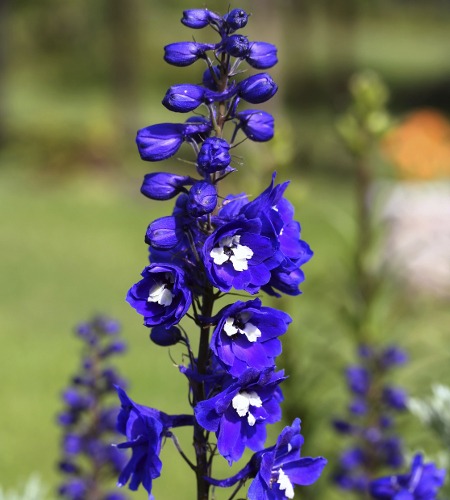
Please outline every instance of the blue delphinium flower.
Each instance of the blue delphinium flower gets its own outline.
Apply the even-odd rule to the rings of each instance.
[[[120,449],[131,449],[132,455],[129,461],[120,474],[117,486],[123,486],[130,480],[130,490],[136,490],[140,484],[147,490],[151,499],[152,480],[159,477],[162,465],[159,455],[163,437],[170,437],[169,429],[182,426],[193,425],[193,415],[181,415],[171,416],[157,410],[134,403],[121,388],[117,387],[118,394],[122,405],[117,422],[117,431],[127,437],[127,441],[116,446]]]
[[[183,173],[155,172],[145,176],[140,192],[152,200],[176,200],[172,213],[158,218],[148,225],[144,241],[149,245],[149,263],[142,273],[143,279],[129,289],[127,300],[144,319],[144,325],[151,329],[150,339],[160,347],[179,344],[184,353],[177,367],[189,382],[189,401],[194,415],[171,416],[135,403],[119,389],[122,406],[117,429],[128,438],[118,448],[131,448],[132,454],[118,481],[135,490],[141,483],[151,496],[152,482],[161,472],[160,452],[164,436],[172,439],[182,457],[196,474],[198,499],[208,500],[212,462],[217,452],[231,464],[240,459],[247,447],[255,452],[250,469],[241,476],[239,488],[245,478],[255,478],[248,495],[252,499],[293,498],[293,485],[309,485],[318,478],[325,464],[325,459],[300,458],[301,437],[299,420],[283,432],[276,446],[265,448],[267,425],[280,420],[282,395],[279,385],[285,379],[284,372],[276,370],[276,359],[281,352],[280,337],[286,333],[292,319],[286,313],[263,305],[260,298],[250,300],[252,295],[262,291],[274,296],[300,294],[299,286],[304,278],[302,267],[313,255],[309,247],[301,238],[300,224],[294,219],[294,206],[283,196],[289,183],[275,184],[275,174],[267,189],[251,201],[245,193],[220,195],[220,182],[235,172],[233,149],[245,138],[258,142],[268,141],[274,136],[274,119],[269,113],[256,109],[241,109],[246,103],[261,104],[273,97],[279,89],[270,75],[264,72],[242,77],[241,65],[246,64],[258,70],[266,70],[277,63],[277,48],[268,42],[252,40],[238,31],[246,26],[249,16],[243,9],[232,9],[223,17],[207,9],[188,9],[183,12],[181,23],[192,30],[211,27],[218,37],[214,43],[187,41],[171,43],[164,47],[164,61],[179,67],[200,63],[206,64],[197,82],[172,84],[161,101],[167,109],[180,114],[196,112],[183,123],[165,123],[147,126],[138,131],[136,141],[140,156],[144,161],[157,162],[173,157],[185,143],[192,148],[195,158]],[[173,430],[180,425],[193,425],[195,464],[181,449]],[[248,300],[222,302],[219,309],[215,301],[226,299],[232,290],[239,290]],[[184,324],[187,317],[201,330],[197,339]],[[216,485],[225,487],[233,482],[231,478]],[[217,442],[210,442],[214,432]]]
[[[116,498],[126,499],[124,495],[109,491],[105,480],[112,478],[120,472],[127,460],[127,454],[111,446],[117,437],[115,423],[119,411],[118,407],[104,401],[114,390],[113,383],[119,383],[125,387],[125,383],[108,363],[110,356],[125,351],[125,344],[117,338],[120,329],[117,322],[107,317],[97,316],[92,321],[78,325],[77,334],[85,343],[82,365],[79,371],[72,379],[69,388],[64,391],[62,397],[66,408],[58,415],[58,421],[65,431],[62,440],[62,456],[58,465],[60,470],[66,477],[59,489],[59,495],[70,500],[82,500],[93,498],[103,499]]]
[[[418,454],[414,458],[411,467],[411,472],[408,474],[403,474],[385,477],[375,480],[370,483],[370,492],[373,499],[380,500],[436,500],[439,492],[444,483],[445,471],[436,467],[434,463],[425,464],[422,455]]]
[[[387,384],[385,379],[388,372],[395,366],[405,363],[407,359],[406,354],[396,346],[389,346],[380,350],[367,345],[359,347],[359,364],[349,366],[346,371],[347,384],[353,397],[348,408],[349,416],[346,420],[338,419],[333,421],[336,431],[352,437],[353,441],[352,445],[341,454],[338,467],[334,475],[335,482],[341,489],[357,491],[364,497],[367,492],[370,479],[378,474],[387,467],[397,469],[402,466],[404,461],[401,441],[396,432],[393,419],[393,413],[406,409],[407,394],[403,389]]]

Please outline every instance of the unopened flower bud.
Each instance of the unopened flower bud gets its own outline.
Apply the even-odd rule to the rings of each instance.
[[[151,223],[149,225],[146,233],[145,242],[154,248],[159,249],[169,249],[174,247],[178,244],[182,237],[182,234],[175,217],[171,216],[166,216],[157,219]]]
[[[138,131],[136,141],[141,158],[148,161],[158,161],[166,159],[174,155],[182,145],[184,139],[183,135],[184,129],[183,124],[163,123],[149,126]]]
[[[270,99],[277,92],[278,88],[276,84],[271,77],[271,76],[265,73],[261,73],[256,75],[251,76],[238,84],[238,92],[239,96],[248,102],[254,104],[262,103]]]
[[[213,137],[205,140],[200,150],[197,160],[197,164],[200,172],[204,173],[213,173],[224,169],[230,165],[231,157],[229,152],[230,146],[224,139]]]
[[[172,326],[166,329],[164,326],[156,326],[152,328],[150,335],[150,339],[156,344],[160,346],[165,347],[171,346],[176,344],[182,340],[181,332],[178,327]]]
[[[216,208],[218,199],[216,187],[211,183],[204,181],[199,181],[194,184],[189,192],[187,207],[188,212],[194,217],[200,217],[203,215],[210,213]]]
[[[253,67],[257,69],[265,69],[273,67],[278,61],[277,54],[277,49],[275,45],[265,42],[260,42],[256,41],[250,43],[249,51],[246,56],[246,61]]]
[[[224,18],[227,24],[231,31],[235,31],[244,27],[245,27],[248,21],[248,14],[244,10],[240,9],[234,9],[228,13]]]
[[[178,85],[175,85],[169,88],[162,102],[165,107],[170,110],[176,112],[184,113],[192,111],[202,104],[205,91],[204,87],[198,85],[188,84],[182,84]]]
[[[214,44],[205,44],[194,42],[175,42],[164,47],[165,54],[164,55],[164,60],[170,64],[181,67],[188,66],[192,64],[200,58],[205,58],[205,51],[214,49]]]
[[[238,113],[237,117],[240,121],[240,127],[246,136],[250,139],[256,142],[263,142],[271,140],[274,134],[274,119],[272,115],[264,111],[254,110],[245,110]]]
[[[168,200],[179,194],[180,192],[185,191],[184,185],[192,184],[193,180],[188,176],[184,176],[163,172],[157,172],[145,175],[143,183],[141,187],[141,193],[148,198],[155,200]]]
[[[191,9],[183,11],[183,16],[181,20],[182,24],[190,28],[196,29],[200,29],[206,27],[209,23],[209,16],[210,12],[206,9]]]
[[[249,48],[249,42],[246,36],[240,35],[232,35],[227,38],[224,43],[224,47],[227,53],[234,57],[239,57],[243,58],[247,55]]]
[[[204,71],[203,76],[202,82],[204,86],[208,89],[213,91],[217,91],[218,90],[216,81],[220,79],[221,75],[220,74],[220,69],[218,66],[214,66],[212,69],[208,68]],[[212,73],[214,73],[215,77],[214,79],[214,77]]]

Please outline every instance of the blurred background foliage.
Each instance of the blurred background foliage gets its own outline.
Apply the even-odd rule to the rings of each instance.
[[[178,23],[183,9],[205,6],[225,13],[230,3],[220,0],[201,5],[182,0],[23,1],[0,0],[0,122],[1,268],[0,314],[1,364],[0,484],[8,488],[22,483],[35,471],[51,487],[57,483],[55,466],[59,435],[54,416],[61,407],[58,395],[79,363],[77,342],[69,330],[98,311],[116,317],[122,324],[131,349],[121,362],[121,372],[130,379],[130,396],[141,403],[171,412],[185,412],[185,385],[166,353],[148,341],[147,331],[124,301],[124,295],[146,264],[144,233],[149,221],[171,210],[171,203],[154,203],[139,196],[140,179],[149,171],[189,167],[172,159],[169,166],[144,164],[139,159],[133,142],[136,129],[158,122],[177,120],[159,104],[167,88],[173,83],[198,82],[201,67],[173,68],[162,62],[163,45],[192,37],[192,32]],[[373,152],[370,163],[378,180],[393,185],[400,180],[446,178],[449,169],[447,116],[450,112],[450,3],[446,0],[279,0],[244,1],[231,7],[242,7],[253,14],[245,33],[252,39],[269,41],[278,45],[280,63],[272,72],[281,89],[269,106],[276,119],[276,135],[271,144],[244,144],[236,154],[245,159],[239,174],[229,180],[226,188],[256,194],[268,184],[271,171],[276,169],[280,180],[293,179],[287,194],[296,206],[304,236],[316,253],[305,269],[307,277],[301,297],[276,301],[294,317],[281,364],[287,366],[290,377],[286,391],[285,422],[300,414],[306,439],[305,454],[324,454],[332,463],[343,445],[330,429],[330,418],[343,411],[347,400],[342,368],[354,358],[354,344],[344,312],[351,301],[351,271],[355,236],[354,159],[338,138],[335,123],[350,104],[349,79],[354,72],[368,68],[378,72],[391,92],[388,107],[395,125],[417,109],[431,109],[445,123],[422,150],[413,149],[422,143],[413,132],[412,149],[397,155],[406,133]],[[397,342],[411,353],[411,364],[398,372],[398,381],[417,397],[426,395],[432,382],[448,383],[450,371],[448,350],[450,313],[447,296],[438,296],[388,278],[374,313],[381,342]],[[192,498],[191,477],[167,442],[162,478],[154,483],[157,499]],[[406,414],[402,426],[409,449],[434,450],[440,446],[435,437]],[[323,478],[304,498],[331,499],[343,497]],[[429,170],[429,157],[443,147],[443,169]],[[211,38],[212,32],[195,32],[197,41]],[[222,465],[216,475],[227,473]]]

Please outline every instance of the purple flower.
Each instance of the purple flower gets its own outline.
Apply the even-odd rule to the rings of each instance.
[[[141,483],[151,496],[152,481],[160,475],[162,464],[159,458],[163,437],[168,436],[169,428],[189,425],[193,425],[193,417],[189,415],[180,415],[170,416],[155,409],[139,405],[133,402],[121,388],[116,387],[121,403],[121,409],[117,421],[117,430],[127,438],[126,442],[116,445],[121,449],[131,448],[132,456],[120,474],[117,486],[122,487],[130,480],[129,489],[136,490]]]
[[[230,146],[226,140],[215,137],[213,138],[209,138],[204,141],[199,152],[197,160],[197,164],[199,171],[203,174],[213,173],[227,168],[230,164],[231,160],[231,156],[229,152]]]
[[[166,264],[152,264],[144,269],[142,273],[143,279],[132,287],[127,294],[127,300],[131,306],[135,308],[137,312],[143,316],[145,326],[151,326],[162,325],[169,327],[178,323],[188,310],[191,304],[191,293],[185,283],[184,272],[177,266],[168,263]]]
[[[371,381],[370,380],[370,376],[367,370],[360,366],[349,366],[346,370],[347,383],[352,392],[357,395],[364,396],[366,395],[369,389]]]
[[[313,458],[300,456],[301,450],[304,440],[300,432],[300,421],[297,417],[292,425],[284,428],[279,437],[275,446],[261,452],[261,461],[259,470],[248,491],[248,500],[281,500],[294,497],[294,485],[305,486],[313,484],[320,476],[327,462],[325,458],[321,457]]]
[[[437,469],[434,463],[424,464],[422,455],[418,454],[413,459],[410,473],[394,476],[384,477],[371,482],[370,487],[370,492],[373,498],[379,500],[436,500],[439,488],[443,486],[445,474],[444,469]]]
[[[246,136],[250,139],[256,142],[263,142],[271,140],[274,134],[274,119],[272,115],[264,111],[254,110],[247,110],[240,112],[236,115],[240,122],[240,127]]]
[[[155,173],[150,173],[145,175],[141,189],[141,193],[147,197],[154,200],[168,200],[176,196],[181,192],[186,192],[185,186],[193,183],[194,181],[191,177],[178,175],[164,172],[157,172]]]
[[[149,224],[146,233],[145,240],[147,244],[156,249],[161,249],[165,250],[173,248],[181,242],[184,235],[182,227],[180,225],[180,219],[173,216],[166,216],[155,220]]]
[[[262,73],[253,75],[242,81],[238,85],[238,95],[246,101],[252,104],[256,104],[265,102],[275,95],[278,89],[278,87],[269,74],[265,73]]]
[[[240,9],[232,9],[224,18],[224,19],[230,31],[235,31],[244,27],[245,27],[248,21],[248,14],[244,10]]]
[[[139,130],[137,134],[136,141],[141,158],[147,161],[160,161],[168,158],[174,155],[179,149],[184,141],[182,124],[164,123],[150,126]]]
[[[248,63],[253,67],[257,69],[267,69],[272,67],[278,62],[277,53],[277,49],[275,45],[265,42],[254,41],[250,43],[249,49],[247,54],[245,58]]]
[[[224,40],[224,48],[226,52],[230,55],[234,57],[238,57],[243,58],[247,55],[249,48],[249,42],[247,37],[242,35],[231,35]]]
[[[405,351],[396,346],[392,345],[393,346],[389,346],[382,351],[380,357],[381,363],[385,368],[389,368],[398,365],[404,364],[408,361],[408,357]]]
[[[183,16],[181,20],[182,24],[190,28],[195,29],[200,29],[205,27],[211,24],[219,24],[219,25],[223,22],[221,17],[207,9],[191,9],[183,11]]]
[[[73,478],[68,481],[59,487],[59,494],[64,498],[72,500],[85,500],[88,488],[86,483],[84,479],[78,478]]]
[[[203,215],[213,212],[216,207],[218,198],[216,186],[206,181],[197,181],[192,187],[189,192],[188,198],[187,209],[188,213],[193,217],[200,217]]]
[[[217,325],[212,335],[211,342],[211,349],[225,366],[231,375],[238,377],[249,367],[261,370],[274,366],[274,360],[281,352],[281,343],[277,337],[285,333],[292,320],[288,314],[269,307],[263,307],[260,298],[246,302],[239,301],[222,309],[217,316]]]
[[[241,219],[223,225],[210,236],[205,242],[203,249],[205,267],[209,278],[214,285],[221,290],[227,292],[233,287],[251,293],[255,293],[270,280],[270,270],[277,266],[278,262],[275,255],[278,242],[261,235],[262,225],[260,218],[249,220]]]
[[[205,94],[205,88],[198,85],[188,84],[178,84],[180,85],[175,85],[169,88],[162,102],[163,105],[168,109],[175,112],[186,113],[194,110],[203,103],[203,99]]]
[[[400,411],[406,410],[407,406],[407,395],[405,390],[401,388],[397,387],[388,386],[383,389],[383,393],[382,397],[384,402],[390,407]]]
[[[283,371],[275,372],[272,368],[261,371],[249,369],[233,383],[221,392],[210,399],[202,401],[194,408],[195,416],[199,424],[207,430],[216,433],[219,453],[227,459],[230,464],[240,459],[246,446],[255,451],[261,450],[266,439],[266,424],[278,421],[281,417],[281,412],[279,404],[282,399],[282,395],[278,385],[285,379]]]
[[[192,64],[200,58],[205,58],[206,51],[214,49],[214,44],[205,44],[186,41],[188,42],[178,42],[170,44],[164,47],[164,60],[170,64],[181,67],[188,66]]]

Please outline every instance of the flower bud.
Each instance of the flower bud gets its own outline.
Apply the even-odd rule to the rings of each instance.
[[[182,232],[177,223],[177,219],[172,216],[166,216],[157,219],[151,223],[148,226],[145,238],[145,242],[155,249],[169,249],[174,247],[178,244],[182,237]]]
[[[234,57],[239,57],[243,58],[247,55],[249,48],[249,42],[247,37],[242,35],[233,35],[226,38],[224,45],[225,51],[229,54]]]
[[[272,115],[264,111],[254,110],[245,110],[237,114],[237,118],[240,120],[240,127],[246,136],[250,139],[256,142],[263,142],[271,140],[274,134],[274,119]]]
[[[198,85],[186,84],[182,84],[178,85],[175,85],[169,88],[162,102],[165,107],[170,110],[176,112],[184,113],[192,111],[202,104],[205,92],[204,88]]]
[[[222,170],[229,166],[231,159],[229,152],[230,146],[224,139],[213,137],[205,140],[200,150],[197,160],[197,165],[200,172],[204,174],[211,173]]]
[[[205,44],[194,42],[175,42],[164,47],[165,54],[164,55],[164,60],[170,64],[181,67],[188,66],[192,64],[200,58],[205,58],[205,54],[206,50],[211,50],[215,47],[214,44]]]
[[[202,84],[208,89],[213,91],[217,91],[218,90],[216,81],[213,76],[212,73],[213,72],[217,80],[219,80],[221,76],[220,73],[220,69],[218,66],[214,66],[212,69],[208,68],[204,71],[203,75]]]
[[[224,18],[226,22],[231,31],[235,31],[244,27],[245,27],[248,21],[248,14],[244,10],[240,9],[234,9],[228,13]]]
[[[275,45],[265,42],[251,42],[250,45],[249,50],[245,58],[248,63],[253,67],[257,69],[265,69],[273,67],[278,61],[277,54],[277,49]]]
[[[212,129],[212,125],[210,120],[204,117],[200,116],[192,116],[188,118],[183,126],[183,132],[185,139],[193,140],[198,143],[204,141],[209,135]]]
[[[214,185],[205,181],[199,181],[194,184],[189,192],[189,196],[187,205],[187,209],[190,215],[194,217],[201,217],[201,216],[212,212],[215,208],[217,204],[217,191]]]
[[[238,92],[239,96],[248,102],[254,104],[262,103],[270,99],[277,92],[278,88],[276,84],[268,74],[264,73],[259,73],[261,74],[254,75],[242,81],[238,85]]]
[[[183,16],[181,20],[181,23],[190,28],[196,29],[200,29],[206,27],[209,23],[209,11],[206,9],[191,9],[183,11]]]
[[[188,176],[182,176],[170,173],[160,172],[155,173],[146,174],[141,188],[141,193],[148,198],[155,200],[168,200],[179,194],[180,192],[185,191],[184,185],[192,184],[192,179]]]
[[[158,161],[166,159],[174,155],[182,145],[183,141],[183,134],[184,128],[182,124],[165,123],[148,126],[138,131],[136,141],[141,158],[148,161]]]
[[[164,326],[156,326],[152,328],[150,335],[150,339],[156,344],[160,346],[165,347],[171,346],[176,344],[182,340],[181,332],[176,326],[172,326],[166,329]]]

